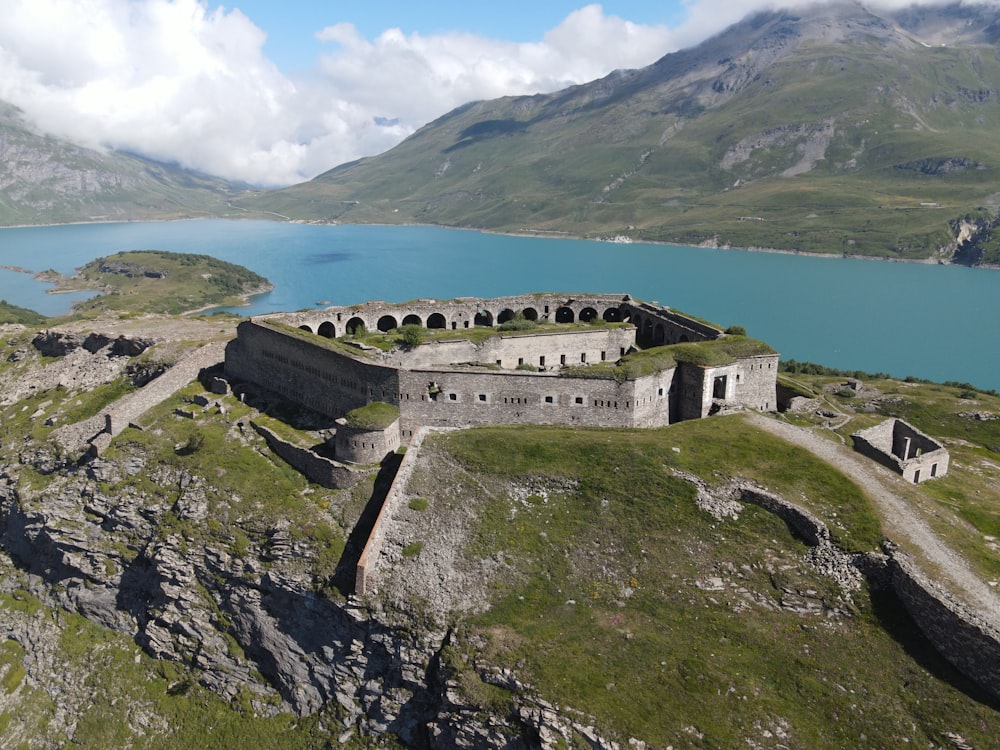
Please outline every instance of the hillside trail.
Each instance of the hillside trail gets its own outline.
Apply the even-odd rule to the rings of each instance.
[[[775,436],[804,448],[849,476],[878,505],[888,537],[903,540],[920,549],[927,561],[938,569],[932,577],[993,626],[1000,629],[1000,597],[968,565],[964,558],[942,540],[909,504],[905,499],[892,490],[891,483],[904,481],[882,467],[855,454],[850,448],[823,437],[808,429],[796,426],[754,413],[748,421],[753,425]]]

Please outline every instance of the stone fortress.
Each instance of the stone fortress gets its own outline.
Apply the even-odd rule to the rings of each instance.
[[[764,343],[724,333],[721,329],[664,307],[635,300],[628,295],[578,295],[540,294],[489,299],[421,300],[400,304],[376,302],[304,312],[256,316],[242,323],[226,350],[225,371],[230,380],[248,381],[334,420],[375,401],[399,407],[399,421],[378,435],[338,428],[337,457],[360,463],[381,460],[388,447],[407,443],[421,427],[460,427],[489,424],[543,424],[626,427],[658,427],[731,409],[776,410],[776,379],[779,355]],[[417,326],[439,334],[426,342],[385,352],[349,337],[362,330],[388,332],[405,326]],[[627,355],[670,344],[689,344],[673,354],[634,368],[615,367]],[[518,320],[557,324],[528,330],[504,330],[504,322]],[[473,328],[494,328],[497,334],[485,337],[469,335]]]

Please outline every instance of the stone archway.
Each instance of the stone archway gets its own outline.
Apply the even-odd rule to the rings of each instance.
[[[594,320],[598,317],[597,311],[591,307],[586,307],[581,310],[579,314],[579,321],[583,323],[588,323]]]
[[[359,317],[353,317],[347,321],[345,329],[346,333],[351,336],[360,335],[366,331],[367,327],[363,319]]]
[[[382,315],[377,322],[377,328],[379,331],[384,333],[399,327],[399,326],[395,317],[391,315]]]
[[[623,316],[620,308],[607,308],[602,315],[602,319],[607,322],[612,323],[622,322]]]
[[[334,324],[329,321],[323,321],[318,328],[317,333],[321,336],[332,339],[332,338],[336,338],[336,330]]]
[[[423,323],[420,317],[414,314],[409,314],[402,319],[402,325],[415,325],[423,327]]]
[[[308,325],[307,324],[303,324],[297,327],[299,328],[299,329],[310,333],[314,333],[313,329]]]
[[[575,322],[575,312],[569,307],[564,306],[557,308],[555,314],[555,323],[571,323]]]
[[[487,310],[481,310],[476,313],[474,320],[474,325],[480,326],[493,327],[493,315]]]
[[[525,320],[534,321],[538,321],[538,312],[535,308],[529,307],[522,310],[522,314]]]
[[[665,332],[663,324],[657,324],[654,330],[653,335],[653,341],[654,345],[663,345],[666,341]]]
[[[444,316],[440,313],[432,313],[427,320],[427,328],[432,329],[447,329],[447,322]]]
[[[502,324],[515,318],[515,313],[511,308],[506,308],[501,310],[497,317],[497,323]]]

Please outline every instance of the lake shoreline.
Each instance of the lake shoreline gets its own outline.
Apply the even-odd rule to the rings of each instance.
[[[913,258],[894,258],[885,256],[851,255],[754,246],[740,247],[710,242],[688,245],[652,240],[633,240],[629,238],[623,241],[584,237],[560,230],[540,230],[524,229],[516,231],[505,231],[482,228],[453,226],[412,222],[388,223],[375,222],[365,223],[287,219],[243,215],[231,217],[200,217],[165,219],[145,219],[104,221],[100,220],[46,224],[11,225],[0,227],[0,231],[7,229],[25,229],[49,227],[128,224],[143,224],[200,221],[267,221],[279,224],[293,224],[307,226],[363,226],[386,227],[422,227],[515,237],[599,242],[611,245],[628,245],[632,244],[696,249],[709,249],[738,252],[760,253],[829,259],[852,259],[907,264],[951,266],[992,271],[1000,270],[1000,265],[986,264],[972,266],[931,257],[923,259]]]

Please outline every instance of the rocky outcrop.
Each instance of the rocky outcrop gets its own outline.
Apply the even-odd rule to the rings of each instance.
[[[287,522],[279,523],[266,534],[267,541],[236,552],[223,542],[202,542],[184,532],[185,524],[205,525],[210,513],[203,479],[150,464],[138,455],[116,463],[99,457],[86,465],[61,463],[42,449],[30,460],[53,465],[47,488],[36,493],[18,491],[15,466],[0,472],[0,541],[39,596],[50,605],[66,608],[129,635],[152,656],[188,665],[198,681],[226,699],[248,698],[254,711],[265,716],[284,709],[307,715],[335,705],[339,724],[331,729],[333,737],[396,735],[409,748],[556,748],[578,735],[590,738],[592,748],[619,748],[618,744],[602,739],[586,717],[570,716],[536,698],[510,675],[481,674],[481,678],[512,691],[508,708],[490,712],[466,698],[451,668],[442,662],[441,651],[455,636],[431,627],[404,627],[383,621],[379,614],[350,599],[339,601],[317,594],[306,562],[316,551],[291,536]],[[102,488],[138,475],[149,476],[158,486],[174,488],[172,498],[155,503],[140,494],[107,494]],[[19,584],[10,576],[0,586],[12,591]],[[12,637],[28,643],[30,633],[19,631]]]

